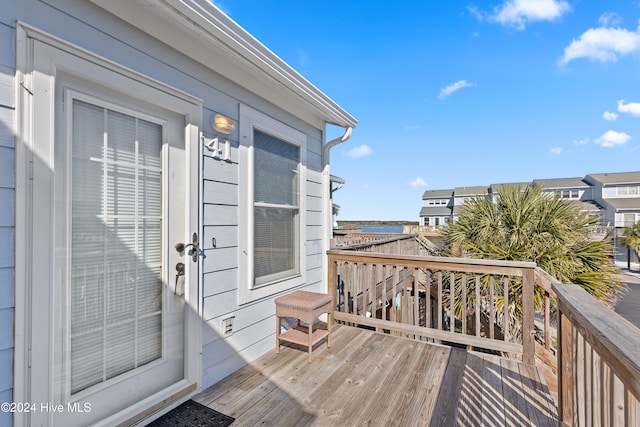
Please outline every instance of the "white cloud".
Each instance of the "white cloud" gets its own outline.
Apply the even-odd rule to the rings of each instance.
[[[415,188],[428,186],[427,185],[427,182],[422,178],[421,177],[417,177],[416,179],[408,183],[408,185]]]
[[[623,132],[619,132],[611,130],[609,130],[595,140],[595,143],[602,146],[602,147],[611,148],[617,145],[622,145],[628,142],[631,138],[631,136]]]
[[[584,139],[574,140],[573,143],[575,145],[585,145],[589,143],[589,139],[585,138]]]
[[[365,144],[353,148],[349,151],[347,153],[348,156],[354,158],[358,158],[367,156],[371,154],[372,152],[371,148]]]
[[[465,80],[460,80],[446,87],[441,90],[438,98],[441,100],[459,90],[463,88],[470,87],[474,86],[474,83],[470,83]]]
[[[598,22],[604,27],[619,26],[621,22],[621,18],[617,13],[613,12],[607,12],[600,16]]]
[[[563,150],[562,147],[555,147],[550,149],[550,153],[553,155],[559,155],[561,154]]]
[[[508,0],[493,9],[493,14],[488,18],[503,25],[511,26],[519,30],[524,30],[526,23],[534,21],[552,21],[560,17],[570,10],[569,3],[563,0]]]
[[[609,121],[614,121],[618,118],[618,114],[612,112],[606,111],[603,114],[603,119]]]
[[[640,32],[636,31],[631,31],[621,28],[600,27],[589,29],[578,38],[573,40],[570,45],[565,48],[563,56],[560,60],[560,64],[566,64],[575,59],[584,58],[604,63],[609,62],[617,62],[619,56],[629,54],[635,52],[640,51]]]
[[[625,100],[619,100],[618,103],[618,111],[623,113],[627,113],[636,116],[640,116],[640,103],[638,103],[630,102],[625,104]]]

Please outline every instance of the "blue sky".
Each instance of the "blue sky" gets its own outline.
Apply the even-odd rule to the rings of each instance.
[[[640,171],[640,0],[617,1],[528,0],[462,1],[335,1],[234,0],[214,3],[244,28],[359,120],[351,138],[331,151],[331,172],[346,180],[346,185],[333,196],[341,208],[339,220],[418,220],[424,190],[563,177],[582,177],[589,173]],[[342,133],[338,128],[330,138]]]

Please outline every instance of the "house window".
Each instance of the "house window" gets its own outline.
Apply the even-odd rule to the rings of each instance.
[[[240,277],[239,300],[241,304],[269,296],[304,284],[306,279],[305,227],[306,169],[306,135],[262,113],[243,105],[240,109],[239,184],[240,197],[239,202],[240,219],[239,228],[239,273]]]
[[[299,247],[297,242],[299,233],[299,170],[300,148],[254,128],[254,163],[253,167],[254,181],[254,256],[255,287],[299,273]]]

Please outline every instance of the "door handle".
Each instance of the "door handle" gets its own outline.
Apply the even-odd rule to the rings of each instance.
[[[194,232],[192,236],[192,243],[176,243],[175,248],[182,257],[186,249],[190,248],[188,253],[192,258],[193,263],[198,261],[199,248],[198,235]]]

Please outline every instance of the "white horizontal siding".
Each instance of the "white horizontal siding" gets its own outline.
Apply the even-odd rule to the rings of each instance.
[[[8,66],[0,64],[0,106],[8,108],[12,111],[15,106],[15,97],[14,74],[14,69]]]
[[[238,249],[235,247],[230,247],[228,248],[224,248],[204,249],[203,272],[206,273],[234,268],[238,268]]]
[[[203,202],[209,204],[217,204],[238,206],[238,185],[215,181],[205,180],[203,187]]]
[[[9,412],[4,412],[0,411],[0,426],[12,426],[12,414]],[[9,402],[13,401],[13,394],[12,389],[7,389],[9,390],[0,391],[0,402]]]
[[[15,83],[14,79],[15,71],[15,33],[12,23],[0,22],[0,243],[0,402],[13,402],[13,358],[14,336],[14,295],[15,283],[14,268],[15,182],[14,141],[15,127]],[[0,426],[12,426],[12,414],[7,412],[0,412]],[[0,15],[0,20],[4,21],[7,17]]]
[[[212,297],[223,293],[234,292],[237,290],[238,278],[238,268],[232,268],[234,269],[221,270],[208,273],[204,273],[203,294],[205,298]],[[232,304],[235,308],[236,303]]]
[[[207,138],[215,137],[209,119],[218,112],[238,121],[240,104],[246,104],[307,135],[306,219],[308,223],[306,231],[307,289],[322,291],[322,147],[323,131],[315,124],[306,123],[287,112],[273,107],[268,100],[262,99],[199,64],[188,59],[180,52],[170,49],[145,34],[114,18],[89,2],[75,1],[49,1],[55,8],[42,1],[26,0],[0,3],[0,59],[0,189],[0,204],[14,202],[13,132],[15,98],[13,77],[15,36],[12,26],[15,21],[23,21],[87,50],[162,82],[199,97],[204,103],[202,130]],[[277,295],[240,307],[238,303],[238,232],[239,228],[238,193],[238,131],[220,140],[230,140],[232,161],[213,160],[211,152],[203,148],[202,247],[204,251],[202,287],[205,324],[206,330],[203,351],[203,372],[206,385],[225,376],[274,347],[274,299]],[[0,275],[0,286],[9,281],[11,290],[0,290],[0,308],[4,298],[13,298],[13,248],[0,248],[0,272],[7,268],[9,276]],[[14,241],[12,224],[16,220],[8,212],[14,209],[3,206],[0,210],[0,241]],[[234,334],[222,340],[219,335],[219,318],[231,312],[235,314]],[[11,374],[11,369],[0,362],[0,378]],[[11,305],[4,308],[12,311]]]
[[[204,232],[202,242],[202,247],[205,249],[213,248],[214,244],[213,239],[215,239],[215,244],[216,248],[238,247],[238,226],[233,225],[231,226],[213,226],[209,225],[204,227]]]
[[[0,13],[0,36],[0,65],[3,65],[14,68],[15,64],[15,32],[13,27],[13,23],[10,18],[10,15],[7,15]]]

